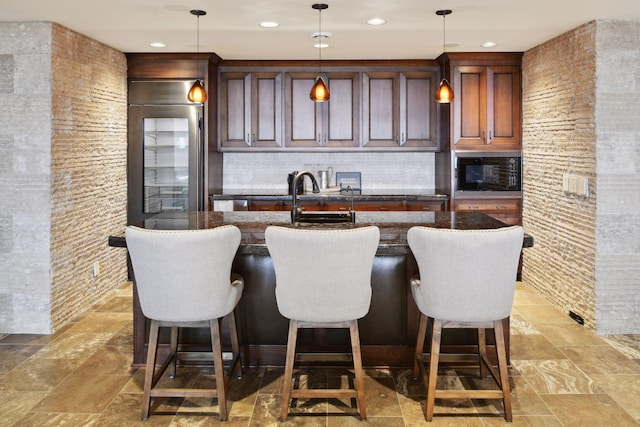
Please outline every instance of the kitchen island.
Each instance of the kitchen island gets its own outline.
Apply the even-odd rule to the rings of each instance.
[[[271,259],[264,241],[264,231],[268,225],[309,228],[345,228],[372,225],[380,227],[380,243],[373,266],[371,307],[369,313],[359,321],[364,366],[411,366],[419,316],[409,288],[409,279],[417,273],[417,267],[406,241],[406,230],[415,225],[459,229],[490,229],[504,227],[505,224],[481,213],[431,212],[356,212],[356,223],[318,224],[291,224],[289,212],[205,212],[162,214],[147,220],[140,226],[151,229],[200,229],[232,224],[238,226],[242,233],[242,240],[232,270],[242,275],[245,281],[245,288],[236,312],[244,365],[256,366],[284,366],[288,321],[278,313],[275,296],[275,275]],[[347,351],[349,347],[348,332],[340,330],[305,330],[300,333],[299,342],[303,351]],[[452,331],[443,333],[442,353],[469,354],[474,352],[477,345],[475,330]],[[147,321],[142,314],[134,287],[134,365],[144,365],[146,354]],[[185,350],[196,349],[208,339],[207,331],[185,330],[181,337],[181,345]],[[111,246],[127,246],[122,237],[111,237]],[[522,247],[532,246],[533,238],[526,236]],[[508,326],[506,336],[508,344]]]

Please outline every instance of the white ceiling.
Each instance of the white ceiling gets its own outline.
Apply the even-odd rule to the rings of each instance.
[[[322,14],[322,30],[332,33],[329,48],[322,51],[322,59],[434,59],[443,51],[443,19],[434,12],[439,9],[452,9],[453,13],[446,18],[446,51],[525,51],[543,42],[594,19],[625,19],[640,20],[640,0],[353,0],[322,0],[330,6]],[[216,52],[222,59],[315,59],[319,56],[311,34],[318,30],[318,12],[311,8],[315,0],[0,0],[0,21],[52,21],[91,37],[124,52],[196,52],[196,18],[188,12],[192,9],[204,9],[208,14],[200,18],[200,52]],[[366,20],[373,17],[383,17],[388,23],[377,28],[366,24]],[[279,21],[280,27],[272,29],[260,28],[257,23],[265,20]],[[488,40],[499,42],[498,46],[485,50],[479,44]],[[148,45],[154,41],[164,41],[166,48],[153,48]]]

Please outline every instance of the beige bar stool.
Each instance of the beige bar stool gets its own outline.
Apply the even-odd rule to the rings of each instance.
[[[459,230],[413,227],[408,231],[407,239],[418,265],[420,277],[411,279],[412,295],[421,313],[417,340],[413,375],[416,379],[421,369],[427,395],[425,417],[428,422],[432,420],[436,398],[445,399],[473,398],[480,399],[502,399],[506,421],[512,421],[511,402],[503,325],[511,313],[519,258],[523,240],[523,229],[519,226],[488,230]],[[481,377],[485,377],[487,368],[499,386],[501,390],[436,390],[442,328],[478,328],[478,352]],[[498,373],[487,358],[485,328],[494,328],[498,361]],[[426,336],[430,332],[431,338],[428,374],[423,362],[423,348]]]
[[[290,318],[282,398],[281,420],[288,418],[290,398],[356,398],[361,419],[366,419],[366,408],[364,390],[364,377],[361,358],[358,321],[368,313],[371,300],[371,277],[374,258],[379,242],[379,229],[373,226],[350,229],[305,229],[270,226],[265,231],[266,243],[274,265],[276,280],[276,298],[279,311],[285,318]],[[293,375],[296,352],[297,333],[299,328],[349,328],[355,379],[354,389],[293,389]]]
[[[242,294],[244,283],[241,277],[231,274],[231,267],[240,242],[241,231],[235,226],[225,226],[212,229],[194,230],[146,230],[129,225],[125,233],[141,307],[143,314],[151,320],[142,407],[142,419],[146,420],[149,415],[151,397],[191,397],[218,398],[220,421],[228,418],[226,386],[236,366],[241,374],[240,354],[234,312]],[[206,327],[210,328],[216,385],[216,389],[172,388],[157,388],[156,384],[169,365],[171,379],[175,376],[176,363],[180,355],[177,346],[178,328]],[[171,327],[170,355],[156,371],[159,327]],[[221,322],[224,317],[228,317],[232,349],[232,360],[226,374],[223,363],[221,331]]]

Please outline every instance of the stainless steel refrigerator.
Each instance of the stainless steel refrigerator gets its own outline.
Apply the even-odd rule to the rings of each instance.
[[[130,81],[129,88],[128,132],[128,224],[139,224],[152,216],[167,212],[184,212],[192,210],[202,210],[204,205],[203,187],[204,171],[204,104],[192,104],[187,99],[187,94],[194,81]]]

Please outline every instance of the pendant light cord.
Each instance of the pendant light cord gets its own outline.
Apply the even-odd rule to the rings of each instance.
[[[446,15],[443,15],[443,53],[446,53]]]
[[[321,17],[322,9],[319,9],[319,33],[318,37],[319,41],[318,43],[319,57],[319,75],[321,75],[322,70],[321,66],[322,60],[322,46],[323,42],[322,27],[322,19]]]
[[[200,16],[198,13],[197,18],[197,46],[196,44],[197,52],[196,60],[197,66],[197,73],[199,74],[200,70],[199,72],[199,22]]]

